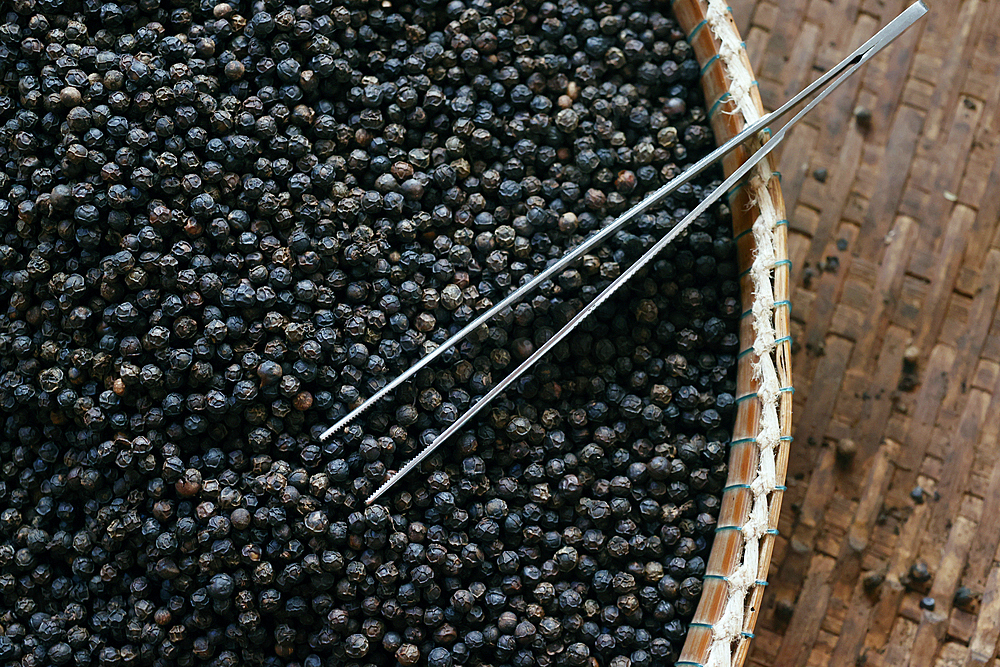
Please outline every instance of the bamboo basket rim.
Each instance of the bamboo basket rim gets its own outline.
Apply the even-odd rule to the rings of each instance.
[[[787,229],[779,176],[768,159],[763,160],[750,179],[729,194],[739,261],[743,315],[740,325],[740,353],[737,372],[737,413],[729,459],[729,472],[704,581],[702,596],[687,632],[677,667],[741,667],[746,661],[767,578],[783,493],[791,435],[792,400],[789,273]],[[721,144],[765,114],[746,49],[725,0],[671,0],[672,9],[702,68],[701,82],[708,112],[717,143]],[[762,133],[758,140],[733,151],[722,161],[727,177],[746,160],[767,137]]]

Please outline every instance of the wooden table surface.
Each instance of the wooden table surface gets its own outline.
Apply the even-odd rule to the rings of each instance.
[[[779,161],[790,224],[795,378],[795,435],[778,540],[749,665],[995,666],[1000,625],[1000,458],[997,445],[1000,422],[1000,108],[1000,0],[929,0],[932,12],[838,91],[786,139]],[[907,0],[732,0],[732,8],[757,76],[765,106],[771,110],[846,55],[904,8]],[[956,606],[955,592],[964,586],[980,598]],[[907,574],[922,563],[931,576],[922,583]],[[854,114],[859,106],[871,113],[867,125]],[[933,610],[920,606],[924,597],[933,598]]]

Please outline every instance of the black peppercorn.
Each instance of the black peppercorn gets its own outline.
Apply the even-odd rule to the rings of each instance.
[[[8,607],[28,615],[68,613],[67,599],[96,601],[67,630],[42,619],[5,633],[53,664],[93,661],[84,645],[104,642],[97,661],[125,665],[155,654],[166,661],[322,665],[320,654],[405,664],[464,665],[492,650],[511,665],[587,664],[592,653],[641,666],[674,658],[697,596],[725,472],[725,431],[732,416],[739,294],[727,207],[722,204],[658,260],[618,313],[597,313],[449,453],[441,453],[382,506],[362,509],[365,495],[483,394],[516,357],[524,359],[697,198],[710,175],[673,198],[463,344],[329,444],[317,442],[322,428],[601,224],[679,171],[711,143],[692,53],[672,18],[621,5],[488,6],[464,1],[352,12],[323,0],[286,8],[268,1],[246,16],[228,2],[165,10],[154,0],[97,4],[64,21],[48,5],[6,17],[0,32],[19,43],[3,66],[19,78],[20,95],[0,98],[0,141],[20,159],[0,168],[0,291],[11,313],[0,325],[0,404],[7,406],[6,441],[13,442],[0,475],[0,563],[28,570],[0,586]],[[657,620],[660,636],[641,638],[644,613]]]

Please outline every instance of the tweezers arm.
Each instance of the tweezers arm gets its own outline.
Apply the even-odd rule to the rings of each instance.
[[[927,11],[926,4],[918,0],[841,62],[774,111],[746,127],[742,131],[647,197],[538,274],[530,281],[510,294],[392,380],[322,434],[321,439],[326,440],[387,394],[461,341],[504,309],[517,303],[544,281],[558,274],[587,252],[632,221],[649,208],[657,204],[749,138],[753,137],[775,120],[783,116],[807,97],[849,68],[851,72],[893,40]]]
[[[928,10],[920,0],[895,19],[866,44],[872,46],[858,55],[857,51],[834,68],[840,73],[830,85],[800,111],[686,216],[578,313],[561,329],[510,374],[503,379],[445,430],[429,445],[397,473],[391,477],[366,501],[371,504],[399,480],[423,461],[441,444],[461,428],[562,340],[650,261],[722,196],[733,188],[764,158],[782,141],[787,131],[809,113],[862,65],[893,40]]]

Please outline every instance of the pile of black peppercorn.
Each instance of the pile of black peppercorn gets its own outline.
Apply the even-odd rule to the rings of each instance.
[[[705,195],[714,174],[680,190],[662,206],[453,350],[327,444],[318,434],[390,378],[713,146],[695,59],[666,3],[643,0],[419,0],[401,3],[180,0],[11,0],[0,7],[0,298],[7,308],[0,318],[0,665],[159,666],[507,665],[648,667],[675,662],[696,604],[724,484],[741,309],[728,208],[720,204],[478,419],[375,506],[363,501],[378,485],[558,329]]]

